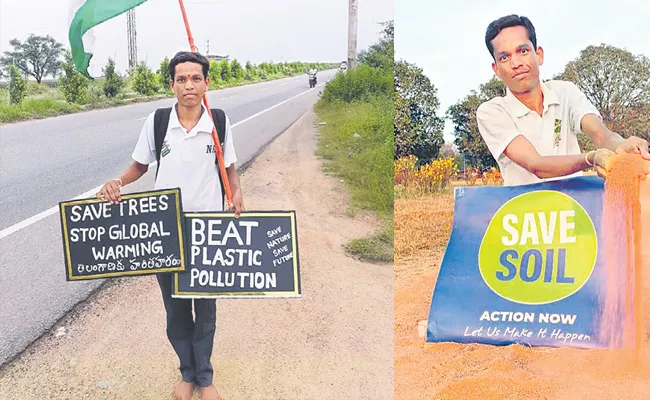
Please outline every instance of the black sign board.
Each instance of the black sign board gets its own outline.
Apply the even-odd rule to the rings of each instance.
[[[182,222],[182,211],[180,189],[163,190],[122,195],[122,199],[116,206],[105,200],[93,199],[73,200],[59,203],[67,281],[110,278],[111,277],[132,276],[185,270],[185,261]]]
[[[184,272],[175,273],[172,297],[188,298],[221,297],[238,298],[301,297],[299,269],[298,244],[295,211],[265,211],[263,212],[242,212],[237,219],[232,212],[206,213],[185,213],[186,261],[187,267]]]

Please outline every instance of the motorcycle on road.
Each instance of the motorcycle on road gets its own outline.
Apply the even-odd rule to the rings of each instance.
[[[316,73],[310,73],[308,74],[309,78],[309,84],[310,88],[314,88],[316,86],[317,82]]]

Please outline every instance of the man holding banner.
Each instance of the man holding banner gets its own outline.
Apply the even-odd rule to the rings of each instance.
[[[215,148],[212,137],[213,123],[202,101],[209,84],[208,72],[210,63],[204,56],[191,52],[178,52],[169,63],[170,84],[177,100],[168,112],[168,123],[161,149],[156,149],[155,112],[150,114],[144,124],[132,156],[133,162],[120,177],[107,182],[97,194],[98,198],[117,204],[121,199],[121,186],[134,182],[146,173],[149,165],[159,158],[155,189],[180,187],[184,211],[224,211],[224,193],[215,159]],[[201,400],[220,399],[219,393],[212,384],[213,368],[210,360],[216,327],[216,299],[188,299],[172,298],[172,273],[157,274],[167,316],[167,335],[180,361],[181,381],[173,391],[176,399],[191,399],[195,384],[200,388]],[[223,158],[232,195],[232,203],[229,207],[238,218],[244,207],[239,179],[235,165],[237,160],[229,120],[225,115],[225,144],[223,150]],[[194,305],[195,319],[191,313]]]
[[[607,159],[616,153],[626,152],[640,154],[645,160],[650,160],[647,141],[638,137],[623,138],[617,133],[611,131],[603,124],[601,115],[576,85],[570,82],[556,80],[541,82],[539,76],[539,66],[543,65],[544,51],[537,44],[535,29],[530,20],[524,16],[510,15],[491,22],[486,31],[485,42],[493,59],[492,68],[497,77],[502,80],[507,89],[506,96],[494,98],[482,104],[477,111],[478,128],[490,151],[498,163],[506,186],[530,184],[548,180],[581,175],[583,170],[595,167],[598,175],[604,178],[607,172]],[[598,149],[582,155],[577,138],[580,132],[588,134]]]

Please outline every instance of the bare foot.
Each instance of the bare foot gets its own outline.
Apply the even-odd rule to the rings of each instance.
[[[213,385],[208,386],[200,388],[200,399],[203,400],[223,400],[216,389]]]
[[[194,383],[181,381],[176,386],[172,394],[174,400],[191,400],[193,395],[194,387]]]

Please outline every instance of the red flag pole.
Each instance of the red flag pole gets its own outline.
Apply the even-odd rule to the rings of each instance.
[[[216,129],[216,125],[212,119],[212,114],[208,103],[207,94],[207,89],[203,97],[203,101],[208,111],[208,115],[212,122],[212,136],[215,146],[221,178],[224,185],[225,193],[228,204],[232,205],[232,195],[226,170],[224,163],[223,153],[219,141]],[[197,53],[196,49],[184,5],[183,0],[179,0],[179,4],[181,9],[191,51]]]

